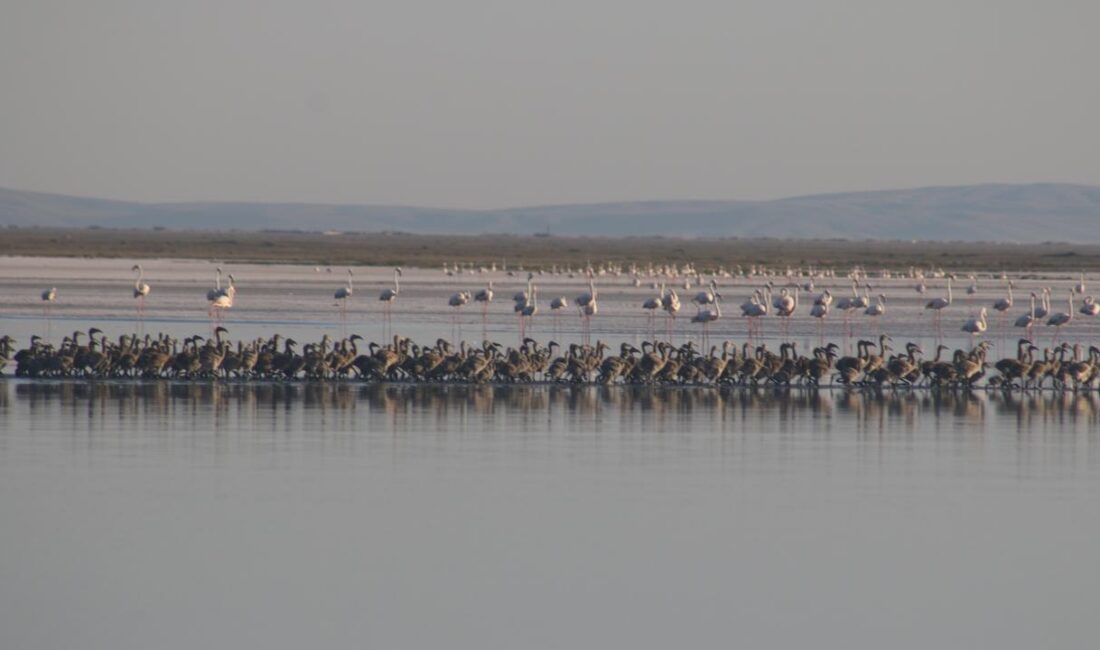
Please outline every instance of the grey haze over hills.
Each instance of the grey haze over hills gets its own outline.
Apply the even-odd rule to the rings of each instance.
[[[223,202],[147,203],[75,197],[0,188],[0,226],[57,227],[151,228],[221,230],[396,231],[421,234],[469,234],[496,233],[607,236],[740,237],[1019,241],[1100,241],[1100,186],[1061,184],[990,184],[813,195],[762,201],[655,201],[525,207],[493,210],[466,210],[401,206]]]

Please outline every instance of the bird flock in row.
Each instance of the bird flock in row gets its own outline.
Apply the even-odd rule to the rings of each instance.
[[[651,338],[655,316],[664,315],[667,338],[671,339],[672,325],[683,307],[677,288],[700,287],[689,299],[697,309],[688,322],[702,325],[705,344],[708,339],[709,326],[723,317],[719,279],[760,277],[765,279],[740,305],[740,315],[748,319],[749,338],[761,332],[763,317],[773,315],[783,319],[784,336],[789,334],[789,320],[799,312],[803,291],[807,295],[808,315],[819,323],[819,332],[830,315],[839,312],[847,326],[852,313],[874,318],[886,315],[888,299],[886,292],[873,292],[869,274],[858,268],[850,272],[851,293],[842,295],[828,288],[816,292],[815,281],[839,277],[834,271],[811,269],[807,271],[787,269],[786,274],[776,274],[761,267],[719,269],[711,273],[709,280],[692,266],[623,266],[590,264],[580,269],[554,266],[548,271],[527,272],[526,286],[514,294],[514,313],[519,318],[520,338],[526,337],[526,327],[539,312],[540,290],[535,278],[544,273],[587,278],[587,290],[570,299],[563,295],[552,296],[547,304],[554,317],[574,305],[582,321],[582,342],[590,343],[591,321],[600,311],[596,277],[629,275],[635,287],[641,287],[645,276],[655,294],[643,299],[639,306],[647,318]],[[1100,316],[1100,302],[1085,294],[1085,280],[1083,272],[1079,283],[1068,291],[1065,311],[1054,309],[1051,287],[1031,291],[1028,309],[1018,314],[1012,322],[1016,327],[1026,329],[1029,337],[1034,326],[1043,323],[1056,329],[1071,323],[1075,315]],[[914,289],[922,296],[930,291],[926,277],[945,279],[944,294],[927,300],[923,308],[931,312],[938,337],[943,337],[942,314],[955,303],[952,282],[956,276],[947,272],[929,273],[910,268],[909,276],[917,279]],[[238,289],[231,273],[224,287],[222,268],[216,268],[214,286],[205,293],[211,320],[221,321],[223,313],[234,306]],[[446,300],[455,318],[470,303],[480,304],[483,323],[495,296],[492,279],[482,289],[456,291]],[[379,293],[385,322],[391,322],[392,307],[401,295],[402,268],[393,268],[393,284]],[[990,329],[989,310],[984,306],[961,323],[960,331],[981,336]],[[133,297],[137,300],[139,318],[144,318],[145,302],[151,291],[141,265],[134,265]],[[332,292],[345,322],[348,302],[355,294],[353,271],[348,268],[345,284]],[[1006,294],[988,305],[1003,319],[1014,307],[1014,282],[1004,277]],[[493,273],[497,266],[443,266],[449,276],[465,273]],[[51,287],[40,294],[47,307],[57,299],[57,287]],[[977,277],[972,274],[966,292],[971,295],[978,293]],[[899,276],[884,270],[877,277],[887,279]],[[1082,303],[1075,309],[1075,296],[1082,296]],[[517,274],[515,269],[505,272],[511,276]]]
[[[813,348],[808,356],[800,353],[796,342],[783,342],[775,352],[765,344],[723,342],[703,351],[690,341],[677,347],[664,340],[647,340],[638,347],[624,342],[613,355],[605,343],[561,345],[552,341],[544,346],[530,337],[514,348],[485,340],[480,346],[454,345],[442,338],[425,347],[399,334],[385,344],[364,341],[358,334],[334,341],[328,335],[304,345],[280,335],[232,342],[225,327],[217,326],[212,337],[195,335],[180,340],[167,335],[123,335],[113,340],[96,328],[71,333],[56,347],[35,335],[28,346],[17,350],[12,336],[0,336],[0,373],[13,364],[15,376],[29,378],[228,380],[354,380],[384,382],[556,382],[614,384],[750,385],[813,386],[834,383],[846,386],[973,388],[985,377],[984,387],[1027,390],[1047,388],[1083,390],[1095,387],[1100,377],[1100,347],[1063,344],[1041,349],[1028,339],[1020,338],[1015,355],[991,362],[987,357],[992,344],[983,340],[969,349],[956,349],[947,357],[948,346],[939,345],[930,359],[915,342],[895,351],[891,337],[882,334],[877,341],[859,340],[855,355],[840,356],[836,343]]]

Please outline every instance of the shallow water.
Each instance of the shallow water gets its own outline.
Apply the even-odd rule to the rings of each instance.
[[[268,337],[277,332],[304,342],[357,333],[371,340],[388,340],[395,333],[429,345],[439,338],[480,343],[485,337],[508,345],[519,342],[519,329],[511,297],[526,285],[526,272],[467,272],[449,277],[437,269],[404,269],[399,298],[391,308],[388,325],[378,295],[393,284],[392,268],[355,267],[354,291],[343,318],[332,293],[345,284],[345,268],[292,265],[223,264],[222,269],[235,275],[238,290],[235,307],[225,312],[223,323],[235,340]],[[196,334],[209,335],[212,329],[205,294],[214,284],[215,263],[196,260],[144,260],[145,278],[152,288],[142,321],[137,318],[137,301],[132,298],[134,260],[0,257],[0,334],[11,334],[24,346],[35,333],[58,343],[63,335],[96,326],[113,339],[123,334],[164,332],[179,338]],[[781,341],[795,341],[804,354],[821,342],[834,341],[849,349],[853,340],[889,333],[900,351],[907,340],[921,344],[930,356],[940,341],[952,347],[969,347],[974,342],[960,327],[983,306],[989,308],[987,339],[994,343],[994,354],[1011,355],[1023,330],[1011,324],[1028,309],[1028,293],[1051,287],[1053,311],[1066,311],[1068,291],[1079,279],[1071,269],[1038,277],[1016,277],[1015,304],[1003,317],[991,305],[1006,294],[1005,281],[979,278],[977,294],[967,295],[967,278],[954,282],[953,305],[943,312],[940,328],[924,305],[930,299],[946,295],[945,280],[927,280],[928,292],[918,295],[912,279],[870,279],[872,299],[881,292],[887,296],[887,314],[874,319],[856,310],[846,316],[836,308],[824,322],[809,316],[811,299],[802,291],[798,313],[788,322],[773,316],[763,319],[755,339],[775,346]],[[670,334],[676,343],[701,340],[702,325],[689,323],[697,308],[689,300],[701,287],[676,286],[684,306],[675,321],[648,317],[640,304],[657,293],[646,281],[636,288],[629,275],[597,277],[600,312],[591,322],[591,336],[616,348],[623,340],[637,345],[645,338]],[[589,290],[582,275],[536,275],[540,308],[527,333],[544,343],[553,338],[564,345],[581,340],[583,324],[573,306],[555,314],[548,308],[553,297],[572,298]],[[727,339],[739,344],[747,338],[748,324],[738,306],[766,282],[763,278],[729,278],[719,281],[724,316],[709,326],[709,342],[716,345]],[[1074,312],[1074,320],[1064,328],[1036,327],[1031,334],[1040,346],[1062,341],[1100,343],[1100,320]],[[473,303],[458,311],[447,306],[449,296],[461,290],[480,290],[493,280],[496,297],[484,312]],[[851,282],[840,278],[817,281],[814,296],[827,288],[838,298],[852,295]],[[57,300],[46,310],[38,295],[43,289],[57,287]],[[778,288],[788,283],[784,278],[773,278]]]
[[[380,647],[384,648],[739,647],[1095,647],[1100,571],[1093,557],[1100,532],[1100,395],[774,390],[547,386],[440,386],[328,384],[0,381],[0,648]],[[128,260],[37,260],[0,257],[0,331],[25,342],[45,328],[52,339],[96,325],[113,337],[138,330]],[[240,293],[225,322],[234,339],[283,333],[305,341],[352,331],[377,340],[386,334],[376,296],[391,280],[390,270],[360,268],[344,325],[330,295],[343,282],[342,269],[232,264]],[[524,283],[524,274],[463,274],[407,269],[391,329],[425,343],[438,338],[517,340],[510,296]],[[180,336],[211,331],[203,294],[214,282],[211,262],[145,261],[151,293],[143,327]],[[922,298],[906,279],[879,282],[891,298],[881,323],[853,315],[855,336],[871,337],[881,330],[933,350],[934,326],[922,302],[943,292],[935,280]],[[611,343],[640,340],[651,328],[638,305],[654,292],[623,277],[599,279],[601,307],[592,334]],[[967,315],[1003,294],[995,281],[983,280],[980,294],[968,297],[961,281],[943,327],[951,346],[971,343],[955,333]],[[445,303],[451,292],[482,287],[492,277],[498,294],[483,326],[476,307],[460,315],[460,334]],[[570,343],[582,333],[575,312],[553,319],[545,309],[531,334]],[[1027,292],[1044,285],[1063,295],[1077,278],[1070,274],[1018,281],[1013,318],[1025,309]],[[542,300],[586,290],[580,278],[541,276]],[[789,332],[804,351],[819,338],[804,305]],[[712,339],[744,340],[746,321],[728,315],[711,328]],[[722,282],[727,302],[738,305],[761,279]],[[1077,341],[1092,338],[1096,321],[1079,317],[1061,335]],[[1011,350],[1017,331],[990,321],[996,351]],[[684,291],[684,311],[673,327],[676,340],[699,336],[684,317],[694,312]],[[839,316],[825,323],[825,339],[845,339],[846,325]],[[57,285],[59,296],[46,318],[37,292]],[[783,327],[774,318],[764,323],[764,339],[777,342]],[[846,282],[818,283],[843,296]]]
[[[1095,559],[1100,493],[1100,397],[1095,395],[875,394],[856,392],[565,387],[31,382],[3,380],[0,394],[0,648],[384,647],[523,648],[598,647],[1095,647],[1100,571]]]

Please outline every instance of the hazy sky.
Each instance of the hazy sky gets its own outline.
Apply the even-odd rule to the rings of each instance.
[[[667,198],[763,198],[805,193],[941,184],[1042,181],[1100,183],[1099,2],[988,0],[707,1],[585,0],[310,1],[4,0],[0,29],[0,186],[140,200],[228,199],[392,203],[465,207]]]

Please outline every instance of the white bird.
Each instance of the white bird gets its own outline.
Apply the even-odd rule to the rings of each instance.
[[[982,334],[987,330],[988,324],[986,319],[987,311],[985,307],[981,307],[979,318],[970,317],[964,324],[960,330],[970,333],[972,335]]]
[[[150,294],[151,288],[148,284],[143,281],[143,270],[141,265],[137,264],[132,267],[131,271],[136,271],[138,274],[133,287],[133,297],[136,299],[143,299]]]
[[[938,335],[942,336],[942,310],[951,305],[953,301],[951,279],[950,275],[947,279],[947,294],[946,298],[942,297],[937,297],[926,303],[925,310],[933,310],[935,315],[935,323]]]
[[[1080,280],[1078,284],[1074,288],[1075,293],[1080,294],[1084,294],[1086,290],[1085,283],[1085,275],[1082,271],[1080,275]]]
[[[138,318],[143,320],[144,312],[144,304],[146,296],[148,296],[151,290],[151,286],[143,281],[143,270],[140,264],[135,264],[131,270],[137,272],[137,276],[133,288],[133,297],[138,300],[137,307],[137,312]]]
[[[228,274],[227,277],[230,285],[219,291],[215,297],[211,302],[211,309],[228,309],[234,306],[236,288],[235,290],[234,278],[232,274]]]
[[[579,295],[574,299],[574,303],[578,306],[583,323],[583,339],[587,344],[590,333],[591,318],[598,313],[598,294],[594,284],[593,275],[591,271],[588,272],[589,282],[589,293]]]
[[[832,304],[833,298],[830,290],[826,289],[814,299],[814,305],[819,305],[828,307]]]
[[[722,316],[720,305],[721,295],[715,292],[713,306],[708,306],[700,305],[696,314],[692,317],[691,322],[702,324],[703,332],[703,341],[705,346],[708,336],[710,322],[711,323],[718,320]]]
[[[400,293],[399,278],[403,273],[401,267],[394,268],[394,285],[392,288],[388,288],[381,292],[379,297],[379,301],[390,303],[394,302]]]
[[[852,283],[853,297],[839,297],[836,302],[836,307],[841,310],[846,312],[852,309],[858,308],[862,297],[858,293],[858,285],[854,282]]]
[[[642,304],[642,308],[650,311],[652,316],[652,312],[663,307],[663,300],[665,292],[665,284],[662,282],[657,296],[646,299]]]
[[[224,289],[224,293],[229,297],[232,303],[235,299],[236,290],[234,276],[231,274],[227,274],[228,286]]]
[[[1079,309],[1079,313],[1089,316],[1095,316],[1100,315],[1100,303],[1097,303],[1092,296],[1085,297],[1083,303]]]
[[[394,267],[394,287],[385,289],[379,294],[379,301],[384,302],[383,311],[383,332],[387,331],[392,319],[392,307],[400,294],[399,278],[403,273],[401,267]]]
[[[353,295],[353,272],[351,269],[347,269],[348,278],[345,286],[337,289],[334,294],[334,298],[338,300],[342,300],[346,301],[346,299]]]
[[[670,319],[674,319],[681,308],[681,303],[677,293],[674,289],[669,288],[667,293],[662,298],[662,307]]]
[[[967,288],[967,295],[975,295],[978,291],[978,286],[976,281],[976,277],[974,275],[970,275],[969,278],[971,281],[970,285]]]
[[[700,307],[696,314],[691,319],[691,323],[701,323],[705,324],[716,321],[721,317],[720,300],[720,294],[716,294],[713,304],[713,308],[709,307]]]
[[[592,300],[585,304],[581,309],[582,316],[586,318],[590,318],[598,313],[598,299],[594,296]]]
[[[513,297],[514,302],[526,304],[530,295],[531,285],[534,275],[533,273],[528,273],[526,289],[515,293]]]
[[[782,290],[781,295],[772,303],[776,310],[776,315],[781,317],[788,318],[797,310],[798,304],[798,298],[800,287],[795,286],[793,295],[785,288]]]
[[[563,309],[568,306],[568,299],[563,296],[553,298],[550,304],[550,308],[554,311],[557,311]]]
[[[521,317],[527,317],[529,319],[538,314],[537,295],[538,290],[536,285],[532,285],[531,292],[531,298],[521,312]]]
[[[830,304],[828,303],[816,303],[811,307],[810,314],[813,318],[824,319],[828,316]]]
[[[644,300],[641,306],[646,310],[647,318],[647,322],[651,332],[652,338],[653,319],[656,311],[663,308],[664,304],[665,285],[662,281],[657,295]]]
[[[741,305],[743,316],[750,317],[760,317],[765,316],[769,313],[770,309],[769,301],[761,293],[759,289],[754,291],[751,299]]]
[[[939,312],[952,304],[953,295],[952,297],[951,277],[947,278],[947,296],[934,298],[925,305],[925,309],[930,309]]]
[[[55,301],[57,294],[57,290],[55,286],[41,292],[41,300],[46,302],[51,303]]]
[[[206,295],[208,302],[213,302],[222,293],[221,280],[222,270],[219,266],[216,270],[216,283],[214,288],[208,290]]]
[[[591,274],[589,274],[589,293],[583,293],[575,297],[574,302],[582,311],[590,304],[597,300],[597,293],[594,286],[594,282]]]
[[[870,285],[864,284],[864,292],[862,296],[858,295],[853,299],[852,307],[855,309],[865,309],[870,306],[870,296],[869,292],[871,288]]]
[[[1030,310],[1018,317],[1014,323],[1014,327],[1025,328],[1030,328],[1036,320],[1035,312],[1036,310],[1035,303],[1037,295],[1033,292],[1030,293]]]
[[[494,295],[493,286],[493,282],[490,280],[487,287],[477,292],[474,296],[475,301],[483,303],[487,306],[488,303],[492,302]]]
[[[1051,308],[1050,305],[1050,297],[1051,289],[1047,287],[1042,289],[1042,294],[1040,297],[1040,305],[1034,309],[1034,317],[1039,320],[1047,317],[1050,313]]]
[[[709,289],[697,292],[692,301],[700,305],[706,305],[713,304],[715,300],[715,296],[717,292],[717,286],[716,281],[712,279],[709,285]]]
[[[1073,307],[1073,292],[1070,290],[1068,298],[1068,308],[1067,312],[1057,312],[1050,315],[1046,322],[1047,326],[1061,327],[1071,322],[1072,321]]]
[[[886,311],[886,298],[884,294],[878,294],[876,303],[866,307],[864,311],[864,315],[875,317],[884,315]]]
[[[1013,283],[1009,282],[1007,286],[1007,297],[999,299],[992,305],[994,309],[1002,313],[1008,311],[1013,306],[1014,302],[1012,291],[1013,287]]]
[[[471,295],[469,291],[460,291],[451,296],[448,301],[448,305],[456,308],[460,308],[468,304],[471,299]]]

